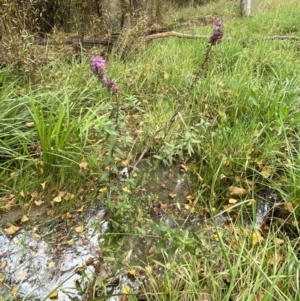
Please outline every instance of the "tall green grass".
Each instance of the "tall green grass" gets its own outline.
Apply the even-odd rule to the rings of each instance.
[[[224,10],[225,30],[224,42],[216,46],[207,73],[197,81],[194,89],[189,88],[204,58],[207,41],[170,38],[152,41],[146,49],[123,59],[107,56],[107,71],[111,78],[116,78],[122,90],[122,102],[120,106],[120,134],[114,143],[117,151],[111,160],[117,163],[126,161],[133,166],[144,151],[153,165],[162,163],[169,166],[175,162],[191,160],[186,166],[198,179],[193,186],[197,200],[196,210],[204,208],[211,213],[209,225],[194,236],[161,226],[160,232],[155,234],[161,240],[172,241],[177,248],[175,257],[161,246],[161,250],[165,260],[157,261],[152,265],[162,267],[164,274],[148,273],[149,285],[145,287],[146,300],[297,300],[299,293],[299,199],[300,195],[299,142],[300,62],[298,41],[253,39],[273,35],[299,35],[298,14],[300,3],[294,2],[247,19],[227,18]],[[5,187],[5,193],[18,192],[25,186],[30,193],[39,186],[43,177],[55,179],[49,193],[68,185],[79,191],[89,179],[98,189],[108,182],[102,176],[107,170],[106,158],[109,151],[108,137],[115,125],[112,113],[115,107],[115,101],[90,72],[88,56],[81,61],[57,62],[40,69],[36,78],[28,82],[4,69],[0,71],[2,86],[0,104],[0,136],[1,164],[0,171]],[[243,218],[248,199],[256,199],[261,191],[265,189],[278,194],[279,204],[273,204],[281,213],[270,217],[268,229],[261,229],[265,238],[254,245],[251,226],[245,233],[240,230],[243,221],[231,224],[229,228],[217,226],[213,218],[229,203],[229,186],[237,186],[249,190],[249,195],[237,197],[236,214]],[[135,231],[137,219],[143,234],[149,225],[147,213],[136,209],[145,206],[145,199],[125,196],[118,190],[120,202],[116,202],[110,198],[99,197],[109,210],[113,230],[121,236]],[[211,25],[191,31],[201,34],[211,32]],[[135,190],[138,182],[130,178],[129,187]],[[82,172],[80,168],[80,162],[88,162],[88,168]],[[292,213],[285,208],[286,203],[292,205]],[[34,127],[28,127],[25,123],[34,121]],[[120,186],[110,179],[115,190]],[[253,209],[253,220],[257,212]],[[38,150],[31,149],[38,145]],[[115,245],[110,246],[115,252]]]
[[[165,255],[165,261],[157,263],[166,272],[160,280],[156,272],[148,276],[151,284],[144,289],[147,300],[199,300],[206,295],[207,300],[294,300],[298,298],[299,269],[298,251],[299,245],[299,167],[299,115],[298,110],[300,98],[299,81],[300,75],[298,42],[290,40],[264,40],[266,36],[299,34],[297,18],[298,2],[269,11],[246,20],[234,19],[225,23],[226,30],[224,42],[216,47],[207,75],[199,80],[194,90],[189,90],[190,84],[203,59],[206,45],[205,41],[169,39],[164,41],[154,41],[141,55],[115,65],[114,69],[122,68],[127,79],[125,88],[143,101],[144,113],[141,117],[145,143],[157,129],[171,126],[166,136],[159,135],[151,147],[154,157],[165,163],[189,153],[195,160],[191,167],[201,180],[196,188],[200,203],[207,207],[222,207],[231,197],[228,191],[230,185],[249,189],[249,195],[238,200],[240,217],[247,212],[242,205],[252,198],[256,198],[263,189],[278,193],[280,204],[270,204],[282,211],[280,220],[278,212],[271,219],[270,229],[264,233],[264,239],[254,245],[251,227],[242,235],[238,225],[243,225],[243,221],[233,225],[233,230],[221,229],[216,225],[211,227],[217,242],[208,241],[206,245],[199,245],[199,241],[188,241],[190,245],[207,251],[201,258],[186,253],[178,246],[179,257]],[[293,203],[293,212],[284,212],[284,203]],[[185,138],[188,134],[196,138],[189,144]],[[167,239],[175,236],[170,229],[170,235],[160,235]],[[209,28],[200,28],[199,32],[209,32]],[[256,209],[251,217],[255,220]],[[175,114],[175,120],[170,122]]]

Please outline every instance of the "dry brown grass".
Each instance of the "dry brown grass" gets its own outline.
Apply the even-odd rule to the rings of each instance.
[[[5,13],[0,18],[0,34],[2,38],[0,42],[2,57],[0,57],[0,62],[11,65],[13,69],[27,73],[32,71],[41,62],[49,61],[48,58],[47,50],[51,49],[58,54],[57,52],[67,53],[70,57],[70,52],[74,51],[76,47],[64,46],[62,42],[60,47],[44,47],[45,52],[39,47],[33,43],[35,35],[30,19],[30,8],[28,5],[21,10],[12,5],[5,5]],[[240,12],[239,5],[239,1],[220,0],[211,2],[206,5],[195,7],[191,6],[179,9],[172,6],[167,11],[167,7],[164,7],[164,13],[160,21],[161,25],[177,24],[188,21],[192,19],[196,20],[210,16],[207,21],[200,25],[212,24],[217,16],[238,17]],[[124,57],[129,52],[144,48],[141,37],[145,36],[149,23],[147,13],[141,14],[132,22],[121,31],[118,41],[114,48],[114,54]],[[82,28],[82,22],[78,19],[78,12],[71,17],[74,24],[73,33],[76,35],[87,33],[90,35],[100,35],[99,28],[104,28],[98,25],[101,20],[94,18],[85,18],[88,20],[85,24],[86,28]],[[258,0],[252,0],[252,15],[258,14],[275,6],[290,3],[294,3],[299,0],[268,0],[264,1]],[[53,40],[64,39],[67,35],[63,31],[55,29],[51,37]],[[61,56],[55,55],[56,58]],[[77,27],[76,22],[79,24]]]

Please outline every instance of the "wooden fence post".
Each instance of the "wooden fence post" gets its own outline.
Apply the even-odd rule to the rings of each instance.
[[[244,16],[249,16],[251,12],[251,0],[241,0],[240,3],[241,15]]]

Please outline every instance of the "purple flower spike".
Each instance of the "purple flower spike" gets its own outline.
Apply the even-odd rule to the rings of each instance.
[[[209,40],[209,43],[213,45],[219,44],[222,40],[223,36],[223,32],[220,30],[218,30],[214,32],[211,36]]]
[[[104,73],[105,65],[105,59],[104,61],[103,57],[97,57],[99,56],[92,58],[90,61],[90,63],[91,69],[93,73],[98,74],[100,70],[103,74]]]
[[[223,20],[217,20],[215,23],[215,30],[219,30],[220,29],[223,22],[221,21]]]
[[[215,27],[213,33],[210,37],[209,42],[211,45],[215,45],[221,42],[223,37],[223,33],[221,29],[222,21],[223,20],[217,20],[215,23]]]
[[[117,85],[113,85],[112,88],[113,93],[118,94],[120,93],[120,89]]]
[[[120,89],[119,86],[116,85],[116,80],[114,79],[112,80],[108,79],[105,73],[105,61],[103,57],[96,56],[96,57],[91,58],[90,63],[91,71],[98,76],[99,81],[101,82],[104,87],[105,87],[113,93],[117,95],[118,94],[120,93]]]
[[[102,82],[104,87],[108,88],[110,86],[110,82],[105,75],[102,77]]]
[[[213,47],[222,42],[223,35],[223,31],[221,29],[222,23],[223,23],[221,19],[215,21],[213,32],[211,36],[209,38],[206,50],[205,57],[205,58],[192,83],[189,89],[193,89],[198,79],[203,75],[205,76],[207,71],[209,67],[209,63],[211,60],[212,55],[213,51]]]

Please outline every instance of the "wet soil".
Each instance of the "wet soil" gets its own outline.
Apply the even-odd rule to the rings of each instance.
[[[104,210],[99,208],[90,208],[83,217],[74,216],[64,221],[57,218],[53,220],[45,221],[40,220],[31,225],[27,226],[16,234],[10,237],[0,230],[0,252],[1,262],[6,262],[5,268],[1,271],[4,278],[3,285],[0,289],[0,294],[4,295],[9,295],[11,291],[17,292],[17,295],[24,300],[42,300],[48,297],[58,295],[59,300],[81,300],[82,297],[80,291],[86,289],[89,280],[92,276],[100,258],[101,233],[105,231],[106,223],[104,219]],[[84,270],[85,277],[81,276]]]
[[[8,235],[0,229],[0,255],[2,267],[0,271],[0,296],[11,296],[13,291],[21,300],[45,300],[49,298],[67,301],[76,300],[87,300],[88,294],[96,280],[95,276],[104,278],[109,274],[110,268],[103,262],[102,249],[105,234],[108,228],[108,223],[105,210],[99,206],[94,206],[86,209],[81,213],[75,212],[53,218],[46,217],[45,208],[31,211],[34,222],[30,222],[14,235]],[[202,228],[212,228],[214,224],[224,228],[229,219],[229,215],[225,213],[212,218],[205,218],[192,210],[194,197],[193,190],[194,179],[183,169],[176,165],[171,169],[160,167],[152,172],[146,164],[140,164],[139,169],[139,175],[147,175],[140,191],[149,201],[150,206],[142,210],[149,210],[149,217],[156,223],[171,229],[181,229],[188,228],[195,233]],[[149,254],[149,248],[144,237],[141,235],[134,245],[130,244],[130,238],[122,251],[128,254],[128,263],[133,264],[139,264],[146,261]],[[143,279],[132,278],[126,273],[120,272],[113,280],[118,280],[116,284],[107,285],[109,295],[119,293],[128,285],[137,293]],[[270,204],[263,200],[258,203],[255,223],[255,227],[259,228],[266,218],[270,210]],[[5,224],[10,221],[19,219],[21,214],[15,211],[1,215],[1,224]],[[121,172],[122,179],[130,174],[124,168]],[[112,297],[106,300],[116,300]]]

